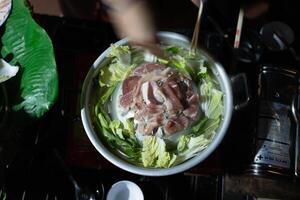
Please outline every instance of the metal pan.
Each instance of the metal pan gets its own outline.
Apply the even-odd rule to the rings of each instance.
[[[223,119],[220,124],[212,141],[207,148],[200,152],[194,157],[181,164],[166,169],[148,168],[140,167],[132,164],[123,159],[108,148],[104,141],[102,141],[98,135],[94,115],[94,107],[97,102],[97,93],[95,87],[100,87],[95,85],[93,80],[97,78],[100,68],[108,63],[106,57],[111,49],[109,48],[101,54],[91,67],[87,75],[83,85],[81,97],[81,116],[84,128],[90,140],[99,153],[112,163],[122,169],[136,174],[150,176],[164,176],[179,173],[187,170],[195,166],[204,160],[218,147],[225,135],[228,127],[230,123],[233,110],[233,99],[231,82],[227,74],[221,64],[219,63],[204,50],[200,49],[200,51],[211,67],[212,71],[220,85],[221,89],[224,94],[224,108]],[[190,42],[185,36],[171,32],[159,32],[158,35],[159,40],[164,44],[174,45],[178,45],[189,48]],[[128,44],[128,39],[122,39],[115,44],[120,45]]]

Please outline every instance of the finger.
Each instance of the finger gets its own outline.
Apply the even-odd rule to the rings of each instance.
[[[254,19],[259,17],[265,13],[269,10],[269,4],[266,2],[260,2],[258,3],[257,3],[248,7],[246,7],[245,12],[245,16],[249,19]]]
[[[198,8],[200,4],[200,0],[191,0]]]

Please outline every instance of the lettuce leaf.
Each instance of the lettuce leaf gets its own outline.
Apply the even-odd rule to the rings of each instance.
[[[200,93],[202,101],[202,110],[204,110],[205,114],[206,117],[210,119],[215,119],[219,118],[222,114],[224,110],[224,107],[222,103],[223,101],[223,92],[222,92],[219,90],[217,90],[212,81],[206,79],[212,79],[208,76],[206,76],[207,78],[202,80],[202,82],[199,87],[200,89]]]
[[[104,67],[100,70],[99,77],[99,83],[101,87],[106,87],[108,88],[114,86],[118,83],[122,81],[128,77],[135,65],[125,65],[120,62],[117,58],[116,58],[112,60],[110,65]]]
[[[202,57],[198,51],[194,52],[194,53],[185,48],[176,46],[169,46],[165,48],[164,49],[169,58],[169,62],[164,62],[166,61],[162,60],[163,64],[167,64],[169,66],[174,67],[188,77],[192,78],[195,83],[198,83],[201,79],[202,77],[206,75],[207,71],[206,62]]]
[[[115,149],[117,149],[127,156],[130,160],[137,162],[139,162],[141,150],[140,144],[129,135],[125,133],[127,129],[125,129],[123,124],[119,121],[115,120],[111,121],[106,119],[108,118],[102,113],[98,113],[97,118],[98,116],[100,130],[102,134],[106,139],[108,145]]]
[[[223,93],[221,91],[214,89],[213,89],[211,93],[211,98],[208,105],[207,109],[205,110],[205,114],[208,118],[212,119],[216,119],[220,117],[222,114],[224,109],[222,103]]]
[[[212,140],[206,139],[204,135],[201,135],[196,137],[192,137],[188,135],[185,135],[181,136],[177,145],[178,154],[176,160],[174,161],[174,165],[180,164],[181,163],[195,156],[199,152],[206,148],[211,141]]]
[[[130,64],[131,60],[131,53],[141,56],[136,52],[130,50],[129,46],[121,46],[111,45],[111,51],[108,56],[111,59],[109,64],[101,69],[99,74],[100,94],[99,101],[95,107],[95,114],[98,119],[97,121],[100,128],[101,134],[105,137],[108,144],[110,147],[117,149],[127,156],[131,160],[139,162],[140,157],[141,147],[135,136],[134,126],[132,121],[128,120],[122,123],[121,121],[117,120],[111,120],[104,108],[107,102],[112,94],[119,83],[128,77],[132,70],[136,66]]]
[[[207,74],[202,78],[202,82],[199,84],[200,92],[200,97],[202,101],[202,106],[201,104],[202,109],[204,112],[205,117],[201,118],[192,128],[193,134],[197,136],[199,135],[203,135],[208,139],[212,139],[215,133],[215,131],[219,126],[224,109],[223,102],[223,94],[220,90],[216,89],[216,87],[211,79],[212,79],[209,74]]]
[[[163,139],[153,136],[148,136],[143,140],[143,144],[142,155],[141,153],[143,165],[145,167],[150,167],[167,168],[171,166],[175,161],[177,156],[173,153],[169,152],[167,152],[166,147],[166,145]]]
[[[172,57],[170,64],[176,67],[177,69],[188,77],[195,77],[196,72],[194,68],[190,66],[186,58],[180,55],[176,55]]]
[[[129,65],[131,62],[131,52],[129,46],[125,45],[116,45],[112,44],[111,47],[111,51],[108,56],[109,57],[117,58],[118,61],[123,65]]]
[[[132,53],[129,47],[130,46],[120,46],[112,45],[111,48],[112,49],[108,56],[110,58],[111,58],[110,64],[106,66],[102,67],[102,68],[99,73],[99,84],[101,88],[100,89],[100,99],[99,99],[101,103],[102,104],[106,103],[114,91],[118,84],[128,77],[136,65],[137,64],[131,64],[131,53]]]
[[[194,135],[205,135],[207,139],[208,138],[212,138],[214,135],[215,131],[219,126],[219,124],[221,120],[220,118],[215,119],[211,119],[205,118],[204,119],[200,121],[197,125],[193,126],[192,129]]]

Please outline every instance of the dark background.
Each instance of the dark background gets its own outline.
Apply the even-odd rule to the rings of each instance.
[[[82,127],[79,110],[79,101],[82,84],[89,68],[98,56],[112,43],[118,40],[114,33],[105,9],[98,1],[72,0],[58,1],[59,10],[52,10],[51,4],[45,6],[43,1],[32,1],[33,17],[46,30],[53,42],[59,76],[59,87],[60,91],[57,103],[45,116],[38,120],[32,120],[22,113],[17,113],[10,111],[6,125],[0,128],[0,191],[6,191],[9,199],[74,199],[74,188],[63,167],[64,163],[82,188],[96,189],[103,185],[105,194],[113,183],[119,180],[132,180],[141,186],[147,199],[254,199],[254,197],[263,197],[287,199],[300,199],[298,178],[294,176],[252,176],[246,172],[253,159],[251,152],[252,148],[253,133],[256,121],[256,109],[257,87],[259,66],[263,63],[279,64],[297,70],[297,65],[286,52],[271,54],[256,36],[263,25],[272,21],[281,21],[291,26],[295,33],[295,42],[291,45],[299,52],[299,35],[300,27],[296,24],[300,13],[295,1],[272,1],[268,12],[256,19],[245,19],[242,37],[242,44],[251,41],[254,46],[252,54],[259,54],[261,60],[249,63],[238,62],[238,67],[232,67],[234,54],[231,47],[233,41],[239,6],[238,1],[208,0],[205,5],[200,34],[200,45],[207,50],[222,63],[227,72],[232,75],[241,72],[247,73],[252,98],[248,106],[234,114],[230,128],[220,147],[206,160],[187,172],[167,177],[147,177],[131,174],[119,169],[108,162],[97,152],[89,141]],[[158,30],[174,31],[191,37],[198,9],[188,0],[175,1],[167,0],[150,0],[150,4]],[[9,100],[9,104],[13,105],[13,96],[17,93],[13,89],[14,82],[10,80],[4,84]],[[55,152],[62,157],[63,165],[58,159]],[[223,33],[228,35],[227,40],[222,37]]]

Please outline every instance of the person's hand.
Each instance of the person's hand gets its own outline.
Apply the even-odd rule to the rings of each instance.
[[[200,4],[200,2],[201,0],[191,0],[198,8]]]
[[[245,14],[246,18],[251,19],[255,19],[266,13],[269,9],[269,3],[265,1],[260,1],[262,2],[257,2],[253,4],[246,6],[245,10]]]
[[[141,0],[106,0],[107,4],[108,2],[113,9],[109,12],[110,15],[117,34],[121,38],[128,37],[130,43],[136,45],[143,46],[153,54],[160,57],[164,56],[162,51],[159,46],[155,34],[155,29],[154,24],[152,20],[152,16],[149,10],[145,1]]]

